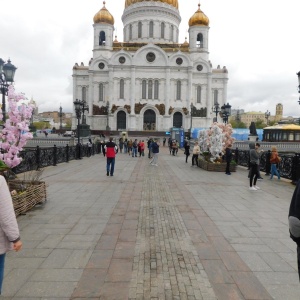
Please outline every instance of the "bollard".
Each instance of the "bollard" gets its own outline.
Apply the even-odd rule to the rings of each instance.
[[[292,174],[292,184],[296,185],[298,181],[300,178],[300,154],[296,152],[292,160],[292,166],[291,170]]]

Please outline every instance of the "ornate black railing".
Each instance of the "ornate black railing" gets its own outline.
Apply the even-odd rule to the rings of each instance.
[[[14,173],[17,174],[33,170],[37,170],[49,166],[55,166],[60,163],[63,163],[91,155],[99,154],[101,149],[97,144],[93,144],[91,149],[88,148],[88,145],[80,145],[78,150],[78,146],[70,146],[68,145],[64,147],[50,147],[42,148],[38,146],[35,148],[26,149],[20,152],[20,157],[22,157],[22,161],[17,167],[13,168]]]
[[[300,178],[300,153],[296,153],[280,152],[281,161],[278,165],[278,170],[281,177],[289,179],[295,184]],[[235,149],[235,159],[238,165],[249,167],[249,150],[243,150]],[[263,152],[260,158],[260,169],[268,175],[270,174],[271,164],[270,165],[271,150],[267,150],[269,151]]]

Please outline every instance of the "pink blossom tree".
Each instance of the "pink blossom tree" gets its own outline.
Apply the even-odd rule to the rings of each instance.
[[[4,162],[10,169],[18,165],[23,159],[19,157],[20,150],[21,152],[26,144],[27,140],[33,137],[29,130],[30,119],[32,115],[33,108],[30,104],[29,106],[23,103],[20,106],[19,101],[21,100],[25,100],[25,96],[22,94],[17,94],[14,88],[11,84],[8,88],[8,108],[9,106],[8,118],[5,123],[4,127],[0,133],[0,160]],[[3,120],[3,115],[1,110],[0,113],[0,120]]]

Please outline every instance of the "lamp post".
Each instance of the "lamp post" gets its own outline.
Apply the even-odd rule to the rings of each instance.
[[[59,111],[60,125],[59,130],[60,128],[60,135],[62,132],[62,119],[63,115],[62,111],[62,107],[60,105]]]
[[[12,66],[11,62],[9,58],[6,64],[5,61],[0,58],[0,88],[2,96],[2,107],[3,121],[5,124],[6,120],[6,108],[5,97],[7,94],[9,85],[13,83],[14,82],[14,78],[15,72],[17,68],[13,65]]]
[[[109,122],[109,102],[108,100],[106,106],[107,116],[107,120],[106,131],[110,131]]]
[[[219,113],[221,112],[220,107],[218,102],[217,102],[213,105],[212,110],[216,115],[216,116],[213,120],[213,122],[217,122],[217,118],[218,114]]]
[[[296,74],[298,77],[298,93],[300,93],[300,71],[297,73]],[[300,106],[300,96],[298,101],[299,103]]]
[[[73,102],[74,104],[75,110],[77,121],[77,139],[78,139],[76,147],[77,147],[77,158],[80,159],[81,159],[80,154],[80,122],[82,107],[82,101],[81,101],[77,99]]]
[[[225,124],[228,124],[228,119],[231,114],[231,106],[228,102],[227,104],[224,104],[221,108],[221,110],[223,121]]]
[[[268,123],[270,122],[268,122],[270,115],[270,113],[267,109],[267,112],[265,112],[266,124],[268,127]]]
[[[190,140],[192,137],[192,122],[193,112],[194,106],[192,102],[190,105]]]
[[[88,113],[89,109],[88,105],[86,105],[86,101],[84,99],[82,102],[82,113],[83,111],[82,118],[82,124],[86,124],[86,118],[84,112],[87,111]]]

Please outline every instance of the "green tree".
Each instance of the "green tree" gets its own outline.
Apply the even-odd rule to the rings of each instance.
[[[235,120],[231,120],[230,123],[233,128],[247,128],[246,124],[243,122]]]
[[[33,125],[37,128],[35,129],[41,130],[48,127],[49,123],[50,122],[34,122]]]
[[[257,119],[255,123],[256,129],[262,129],[267,126],[263,120],[261,119]]]

